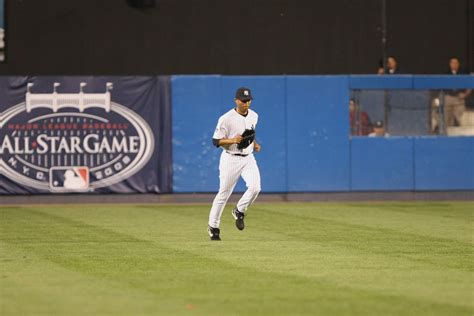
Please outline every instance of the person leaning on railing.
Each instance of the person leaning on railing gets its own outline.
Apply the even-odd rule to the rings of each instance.
[[[445,125],[446,127],[453,126],[460,126],[462,121],[461,120],[462,116],[466,109],[465,103],[465,99],[471,94],[471,90],[465,89],[452,89],[448,90],[444,90],[444,111]],[[449,61],[449,71],[445,74],[451,75],[468,74],[461,70],[461,63],[457,57],[452,57]]]
[[[373,131],[372,124],[370,120],[369,115],[364,111],[360,110],[354,99],[350,99],[349,105],[350,117],[350,129],[351,135],[356,136],[366,136]]]

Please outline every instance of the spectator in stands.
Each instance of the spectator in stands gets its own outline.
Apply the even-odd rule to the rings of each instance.
[[[444,98],[444,109],[445,127],[457,126],[461,126],[461,120],[462,116],[466,109],[465,100],[471,93],[471,90],[461,89],[451,89],[449,90],[444,90],[445,95]],[[453,75],[467,74],[462,70],[460,60],[456,57],[452,57],[449,61],[449,70],[446,74],[455,76]]]
[[[393,56],[389,56],[387,59],[387,63],[386,67],[385,74],[400,74],[401,72],[397,64],[398,64],[396,58]]]
[[[350,99],[349,105],[350,115],[350,125],[351,135],[356,136],[366,136],[372,132],[372,125],[369,118],[368,114],[364,111],[360,111],[360,110],[354,99]]]
[[[456,57],[454,56],[450,58],[449,63],[449,69],[447,73],[445,74],[456,75],[462,74],[466,74],[468,73],[462,70],[460,60]]]
[[[373,132],[368,135],[370,137],[385,137],[390,136],[389,134],[385,132],[384,124],[383,121],[379,120],[378,120],[374,123]]]

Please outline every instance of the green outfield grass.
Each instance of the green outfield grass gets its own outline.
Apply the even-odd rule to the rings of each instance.
[[[135,206],[87,205],[0,207],[0,315],[324,315],[474,315],[473,235],[474,203],[462,202],[389,202],[383,203],[291,203],[271,204],[257,203],[248,213],[245,230],[240,232],[235,227],[228,207],[224,213],[221,231],[222,242],[210,242],[206,231],[209,206],[197,205],[139,205]]]

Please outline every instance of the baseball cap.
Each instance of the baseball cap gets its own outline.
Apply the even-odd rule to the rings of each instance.
[[[385,127],[384,126],[384,124],[382,120],[377,120],[376,122],[375,120],[374,127],[379,128]]]
[[[253,99],[250,88],[242,87],[236,90],[235,99],[237,99],[243,101],[253,100]]]

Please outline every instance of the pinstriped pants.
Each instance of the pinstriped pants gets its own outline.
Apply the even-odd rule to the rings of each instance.
[[[261,189],[260,179],[260,175],[256,160],[253,154],[243,157],[229,154],[223,151],[221,155],[219,167],[219,173],[220,183],[219,190],[213,202],[209,217],[209,226],[216,228],[219,228],[222,213],[229,198],[240,176],[244,179],[247,189],[237,204],[237,209],[241,212],[245,212],[256,199]]]

